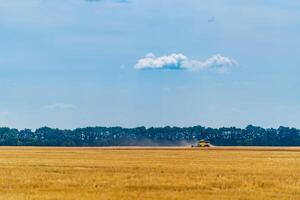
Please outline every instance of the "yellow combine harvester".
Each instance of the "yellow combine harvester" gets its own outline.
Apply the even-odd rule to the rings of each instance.
[[[196,146],[192,145],[192,147],[210,147],[211,146],[209,142],[205,140],[199,140]]]

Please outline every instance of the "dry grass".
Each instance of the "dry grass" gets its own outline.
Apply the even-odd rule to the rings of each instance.
[[[0,199],[90,199],[129,199],[212,199],[225,200],[234,199],[245,200],[249,199],[262,200],[274,199],[283,200],[300,200],[300,152],[274,151],[243,151],[235,150],[202,151],[183,149],[162,149],[158,150],[150,149],[121,150],[84,148],[15,148],[1,147],[0,152]]]

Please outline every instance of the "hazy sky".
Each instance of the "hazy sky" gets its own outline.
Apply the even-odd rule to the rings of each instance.
[[[42,126],[69,128],[89,126],[162,126],[166,125],[177,126],[202,125],[215,127],[224,126],[236,126],[241,127],[252,124],[268,127],[276,127],[280,125],[300,127],[300,11],[300,2],[293,0],[253,0],[249,1],[221,0],[128,0],[10,0],[0,2],[0,87],[1,91],[0,110],[0,126],[36,128]]]

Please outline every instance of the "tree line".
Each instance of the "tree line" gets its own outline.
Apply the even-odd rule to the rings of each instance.
[[[271,128],[266,129],[258,126],[250,125],[243,129],[234,127],[211,128],[202,126],[184,127],[170,127],[170,126],[154,128],[139,127],[135,128],[109,127],[93,127],[79,128],[72,130],[64,130],[45,127],[40,128],[33,131],[29,129],[20,130],[4,127],[0,129],[0,146],[163,146],[167,146],[188,145],[195,144],[198,140],[203,139],[208,140],[212,145],[229,146],[300,146],[300,130],[295,128],[283,127],[282,126],[277,129]]]

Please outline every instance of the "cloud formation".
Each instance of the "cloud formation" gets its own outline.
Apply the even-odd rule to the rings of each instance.
[[[10,115],[12,113],[8,112],[0,112],[0,117],[6,117]]]
[[[61,103],[52,103],[54,104],[46,105],[45,107],[46,109],[53,110],[61,110],[70,109],[74,109],[77,107],[71,104]]]
[[[228,71],[227,69],[237,64],[235,60],[218,54],[214,55],[207,59],[202,61],[200,60],[193,60],[188,58],[188,57],[181,53],[177,54],[175,53],[168,55],[157,57],[152,53],[148,53],[144,58],[139,59],[137,63],[134,65],[134,69],[139,70],[187,70],[196,71],[208,69],[213,69],[220,73]]]

